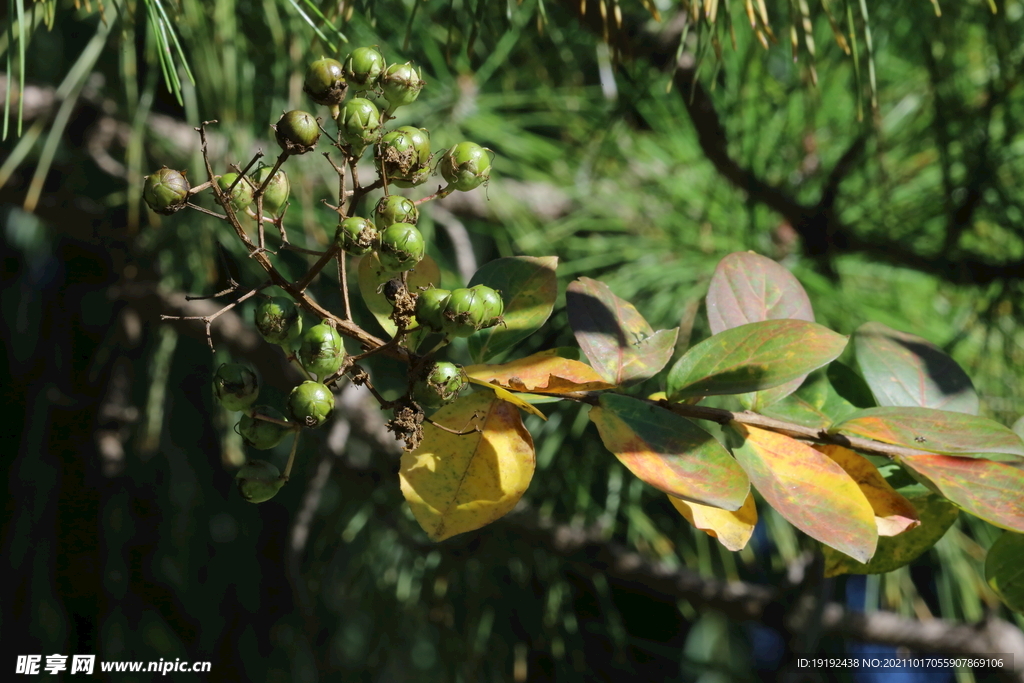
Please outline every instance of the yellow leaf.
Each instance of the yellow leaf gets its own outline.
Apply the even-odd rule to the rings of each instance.
[[[558,393],[609,389],[616,386],[605,381],[597,371],[585,363],[556,355],[552,349],[506,363],[497,365],[481,364],[465,367],[468,376],[515,391],[538,393]]]
[[[500,518],[512,510],[530,484],[535,467],[535,456],[532,438],[523,425],[519,412],[508,403],[486,392],[480,392],[464,396],[438,411],[431,419],[458,434],[446,431],[428,423],[423,424],[424,437],[419,449],[403,455],[399,474],[401,489],[417,521],[431,539],[437,541],[480,528]]]
[[[920,525],[917,511],[909,501],[892,488],[874,465],[860,454],[839,445],[815,445],[814,448],[831,458],[851,476],[864,494],[873,509],[879,536],[893,536]]]
[[[547,420],[546,416],[536,407],[512,393],[501,387],[468,375],[469,382],[491,389],[499,399],[512,404],[531,414],[535,415],[543,420]]]
[[[721,544],[731,551],[738,551],[745,547],[752,535],[757,521],[757,511],[752,493],[748,493],[747,497],[742,506],[736,511],[730,511],[687,501],[668,495],[670,502],[685,519],[696,528],[704,531],[713,538],[717,538]]]

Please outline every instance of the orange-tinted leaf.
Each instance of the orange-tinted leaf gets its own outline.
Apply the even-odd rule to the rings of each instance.
[[[551,314],[557,295],[557,279],[555,271],[558,263],[558,257],[535,257],[520,256],[496,259],[485,264],[471,277],[469,286],[483,284],[500,292],[504,303],[504,322],[493,327],[478,331],[467,339],[471,357],[478,362],[492,358],[524,339],[543,326]]]
[[[580,278],[569,285],[566,295],[566,308],[570,324],[581,348],[595,369],[609,382],[619,387],[634,384],[649,378],[661,371],[672,357],[679,328],[655,332],[634,306],[613,294],[606,284],[589,278]]]
[[[424,438],[419,448],[402,456],[400,474],[401,489],[417,521],[432,540],[438,541],[485,526],[510,512],[528,487],[536,467],[532,438],[523,426],[518,409],[484,391],[464,396],[434,414],[433,420],[452,430],[465,432],[475,426],[480,430],[463,435],[453,434],[424,422]]]
[[[660,490],[678,498],[735,511],[741,506],[749,491],[749,483],[743,471],[724,447],[711,435],[689,420],[650,403],[615,394],[602,394],[599,405],[590,409],[590,419],[597,427],[604,445],[638,478]]]
[[[901,464],[932,483],[944,496],[964,510],[997,526],[1019,532],[1024,532],[1024,470],[1006,463],[987,460],[941,455],[926,454],[901,458]]]
[[[613,388],[611,384],[605,382],[599,373],[584,363],[558,356],[555,350],[540,352],[524,358],[498,365],[474,365],[464,368],[467,375],[514,391],[538,393],[557,393],[579,391],[592,391]]]
[[[908,407],[878,407],[859,411],[831,428],[831,432],[863,437],[883,442],[936,453],[1018,462],[1024,461],[1024,441],[1010,429],[990,419],[963,413]]]
[[[817,540],[863,562],[868,561],[875,552],[878,536],[874,513],[870,504],[855,481],[833,460],[807,445],[781,434],[732,422],[731,427],[744,438],[742,446],[732,449],[739,463],[747,473],[752,484],[772,507],[795,526]]]
[[[980,401],[969,377],[955,361],[933,344],[918,336],[892,329],[880,323],[870,322],[859,327],[853,336],[857,363],[879,406],[915,406],[977,415]]]
[[[729,329],[701,342],[687,351],[675,364],[668,375],[668,392],[673,401],[690,397],[723,394],[736,394],[762,390],[794,380],[834,360],[845,348],[848,338],[817,324],[799,320],[769,320]]]
[[[370,311],[389,335],[393,336],[398,328],[390,318],[393,308],[380,290],[381,285],[398,275],[383,270],[375,251],[360,258],[357,267],[357,279],[361,297]],[[410,291],[417,292],[419,287],[440,286],[441,278],[439,267],[432,257],[426,256],[409,272],[407,286]]]
[[[736,252],[728,255],[720,261],[711,279],[706,300],[708,317],[712,334],[745,324],[773,319],[795,319],[814,322],[814,316],[810,301],[802,286],[790,271],[773,260],[751,252]]]
[[[1005,532],[990,548],[986,557],[985,570],[987,581],[1007,606],[1018,612],[1024,613],[1024,555],[1024,535],[1011,532]]]
[[[679,513],[694,527],[704,531],[717,540],[730,551],[739,551],[745,547],[753,533],[757,520],[757,511],[752,493],[748,493],[746,500],[738,510],[730,511],[686,501],[669,495],[669,500]]]
[[[546,421],[546,416],[523,397],[516,395],[497,385],[469,376],[468,381],[474,384],[485,387],[493,392],[498,399],[511,404]]]
[[[879,536],[888,537],[895,536],[920,524],[916,510],[909,501],[892,488],[875,466],[863,456],[849,449],[836,445],[819,445],[813,447],[828,456],[843,468],[857,483],[873,509]]]

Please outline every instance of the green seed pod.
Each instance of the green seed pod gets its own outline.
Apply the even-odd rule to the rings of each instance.
[[[379,236],[376,226],[368,219],[354,216],[345,219],[339,224],[336,239],[340,247],[350,254],[357,256],[365,255],[376,248],[379,241]]]
[[[263,207],[264,215],[278,216],[288,201],[290,190],[290,184],[284,170],[279,169],[267,185],[263,197]],[[273,169],[269,166],[263,166],[250,176],[257,187],[261,187]]]
[[[449,290],[437,288],[431,288],[419,292],[416,299],[415,314],[417,320],[421,326],[438,333],[443,332],[443,319],[442,314],[447,304],[451,294]]]
[[[360,156],[367,146],[376,139],[381,129],[382,124],[379,110],[375,104],[368,99],[360,98],[354,98],[344,104],[340,109],[336,120],[338,128],[338,135],[342,142],[350,148],[352,156]]]
[[[246,501],[253,503],[262,503],[274,497],[285,483],[278,468],[269,462],[261,460],[251,460],[241,467],[235,477],[238,490]]]
[[[421,78],[421,74],[409,63],[404,64],[392,64],[380,77],[380,83],[385,98],[389,104],[388,112],[393,112],[397,107],[407,105],[416,100],[425,83]]]
[[[249,368],[242,364],[222,364],[215,373],[213,383],[215,396],[227,410],[236,411],[242,411],[247,409],[255,402],[259,392],[259,383],[256,374]]]
[[[268,342],[285,347],[291,345],[300,334],[302,329],[302,323],[298,308],[292,300],[284,297],[269,297],[262,300],[255,309],[254,320],[256,326],[261,335]]]
[[[389,272],[403,272],[411,269],[422,260],[425,253],[425,242],[419,230],[413,225],[402,223],[395,223],[380,233],[380,243],[378,249],[378,257],[383,268]]]
[[[237,430],[247,445],[258,450],[267,450],[276,446],[292,431],[289,427],[255,417],[255,415],[263,415],[280,420],[286,420],[285,416],[278,410],[269,406],[258,406],[252,410],[252,415],[244,414],[237,425]]]
[[[284,114],[275,126],[277,141],[284,151],[294,155],[304,154],[314,149],[320,136],[319,126],[315,118],[309,113],[297,110],[293,110]]]
[[[465,379],[459,366],[449,362],[438,362],[433,364],[413,386],[412,399],[425,408],[438,408],[455,400],[465,384]]]
[[[345,358],[345,352],[341,336],[334,328],[325,322],[307,329],[302,335],[298,353],[298,357],[303,367],[309,372],[316,375],[321,380],[338,371]]]
[[[480,292],[473,289],[464,288],[453,290],[442,314],[444,332],[450,336],[457,337],[467,337],[477,330],[481,328],[485,313],[485,305]]]
[[[343,72],[342,64],[333,58],[322,58],[309,64],[305,75],[303,90],[318,104],[330,106],[340,104],[344,99],[348,87]]]
[[[491,162],[490,151],[473,142],[463,142],[455,145],[445,152],[439,164],[441,173],[445,180],[456,189],[463,191],[468,191],[476,188],[488,180],[491,168]]]
[[[419,129],[409,126],[403,126],[384,135],[376,145],[375,160],[378,170],[386,175],[389,180],[401,187],[410,187],[425,182],[429,174],[430,147],[429,136],[425,129]]]
[[[300,424],[310,428],[318,427],[330,418],[334,410],[334,398],[329,388],[319,382],[305,381],[291,391],[288,401],[288,408],[294,420]]]
[[[364,91],[376,87],[379,77],[386,67],[384,58],[376,49],[368,47],[360,47],[352,51],[345,61],[343,68],[344,76],[354,91]]]
[[[145,177],[143,197],[149,207],[155,212],[166,215],[170,215],[185,207],[188,197],[190,186],[183,173],[164,166],[159,170]]]
[[[235,180],[239,178],[239,174],[232,172],[223,174],[218,180],[218,184],[221,190],[226,193],[233,183],[235,185],[229,197],[231,205],[235,211],[242,211],[252,203],[253,195],[253,189],[244,178],[240,180],[236,183]]]
[[[482,303],[483,311],[480,328],[489,328],[499,323],[504,310],[504,306],[502,298],[496,290],[481,284],[470,288],[476,292]]]
[[[412,225],[417,225],[419,214],[418,209],[412,201],[400,195],[388,195],[379,200],[374,210],[374,223],[378,231],[382,231],[394,223],[404,223]]]

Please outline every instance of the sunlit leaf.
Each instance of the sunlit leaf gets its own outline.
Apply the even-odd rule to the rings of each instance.
[[[757,512],[753,494],[749,492],[746,499],[738,510],[731,511],[687,501],[669,495],[668,499],[678,512],[694,527],[704,531],[710,536],[718,539],[723,546],[732,551],[739,551],[745,547],[752,535],[757,522]]]
[[[399,275],[383,270],[375,251],[360,258],[357,267],[357,278],[360,294],[367,307],[388,334],[393,336],[398,328],[390,318],[393,308],[381,291],[382,284]],[[441,278],[439,267],[432,257],[426,256],[409,272],[407,286],[410,292],[417,292],[419,287],[440,286]]]
[[[962,509],[997,526],[1024,533],[1024,470],[1007,463],[944,455],[925,454],[901,458],[901,464],[929,482],[943,495]]]
[[[605,283],[588,278],[580,278],[569,285],[566,295],[566,307],[569,321],[577,341],[594,368],[609,382],[617,386],[634,384],[654,376],[671,360],[679,328],[655,332],[633,305],[614,295]]]
[[[580,391],[593,391],[611,388],[615,386],[604,381],[599,373],[585,363],[560,357],[553,351],[544,351],[521,359],[498,365],[475,365],[466,367],[465,371],[468,376],[515,391],[538,393],[556,393]]]
[[[711,435],[689,420],[650,403],[615,394],[602,394],[599,405],[591,408],[590,419],[597,427],[604,445],[638,478],[671,496],[730,510],[737,510],[748,496],[749,484],[746,475],[726,449]]]
[[[838,551],[826,546],[822,548],[825,560],[825,575],[830,577],[845,574],[878,574],[890,572],[913,561],[935,545],[952,525],[959,513],[958,508],[944,498],[931,492],[919,483],[897,489],[898,493],[912,504],[921,524],[896,536],[879,538],[878,546],[874,555],[868,563],[862,563]]]
[[[909,501],[893,489],[874,465],[863,456],[849,449],[836,445],[821,445],[813,447],[828,456],[843,468],[857,483],[873,509],[879,536],[886,537],[896,536],[920,524],[915,508]]]
[[[813,538],[865,563],[874,553],[878,539],[874,511],[856,482],[833,460],[811,447],[784,435],[733,422],[731,426],[743,439],[743,444],[733,450],[737,460],[749,476],[752,485],[784,518]]]
[[[985,572],[987,581],[1007,606],[1016,611],[1024,613],[1024,541],[1024,535],[1011,532],[1004,532],[991,547],[986,555]]]
[[[990,419],[968,414],[923,408],[897,407],[878,407],[860,411],[830,428],[830,432],[862,437],[929,452],[1016,462],[1024,462],[1024,441],[1010,429]]]
[[[729,329],[701,342],[687,351],[672,368],[668,376],[668,392],[673,401],[695,396],[744,393],[770,388],[802,376],[834,360],[844,349],[848,338],[817,324],[799,320],[769,320]]]
[[[504,322],[493,327],[478,331],[469,337],[468,342],[471,357],[478,363],[494,357],[524,339],[543,326],[550,316],[557,296],[557,279],[555,271],[558,263],[558,257],[532,257],[520,256],[493,260],[482,266],[472,277],[469,286],[483,284],[500,292],[504,302]]]
[[[419,448],[402,456],[399,474],[401,489],[417,521],[431,539],[437,541],[480,528],[500,518],[512,510],[529,485],[535,469],[535,458],[532,438],[525,428],[516,408],[486,392],[478,392],[463,397],[434,414],[433,420],[456,432],[465,432],[475,427],[480,430],[461,435],[451,433],[427,423],[423,424],[424,438]]]
[[[513,393],[495,384],[470,376],[469,375],[468,382],[485,387],[493,392],[498,399],[511,404],[546,421],[547,417],[538,409],[523,397]]]
[[[918,336],[892,329],[880,323],[870,322],[859,327],[853,336],[857,363],[879,406],[916,406],[977,415],[979,407],[979,401],[971,380],[955,361],[933,344]]]

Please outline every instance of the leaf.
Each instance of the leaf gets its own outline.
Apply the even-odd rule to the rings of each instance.
[[[464,431],[472,424],[481,430],[464,435],[456,435],[427,423],[423,424],[424,438],[419,448],[402,456],[399,474],[401,489],[417,521],[431,539],[437,541],[480,528],[500,518],[512,510],[528,487],[535,469],[535,458],[532,438],[523,425],[517,409],[485,392],[479,392],[464,396],[435,414],[433,420],[453,430]]]
[[[899,461],[913,473],[923,477],[943,495],[962,509],[1001,528],[1024,533],[1024,471],[1007,463],[945,455],[925,454],[905,457]]]
[[[1013,610],[1024,613],[1024,554],[1024,535],[1005,531],[995,542],[988,551],[985,564],[986,579],[1005,604]]]
[[[470,383],[477,384],[493,391],[496,397],[546,421],[546,416],[524,398],[512,393],[501,387],[479,379],[469,376],[468,379]]]
[[[602,394],[599,405],[591,408],[589,418],[596,426],[605,446],[638,478],[665,493],[694,502],[735,511],[742,505],[749,491],[749,483],[743,471],[729,453],[714,437],[689,420],[650,403],[615,394]]]
[[[1017,462],[1024,461],[1024,441],[1010,429],[990,419],[963,413],[911,407],[879,407],[860,411],[830,428],[830,432],[863,437],[882,442],[935,453]]]
[[[833,422],[829,416],[795,393],[758,411],[766,416],[818,429],[827,429]]]
[[[383,284],[398,275],[384,270],[379,261],[375,251],[360,258],[357,267],[357,280],[361,296],[368,308],[389,336],[393,336],[397,330],[397,326],[390,318],[393,308],[379,289]],[[417,292],[419,287],[440,286],[441,278],[439,267],[432,257],[424,256],[423,260],[413,269],[409,271],[407,286],[410,292]]]
[[[589,278],[580,278],[569,285],[566,295],[566,308],[570,324],[578,343],[594,368],[609,382],[617,386],[632,385],[654,376],[665,367],[673,354],[679,328],[655,332],[634,306],[613,294],[606,284]]]
[[[770,388],[802,376],[834,360],[844,349],[848,339],[816,323],[797,320],[771,320],[736,327],[717,334],[689,349],[675,364],[668,375],[668,393],[673,401],[691,397],[722,394],[738,394]]]
[[[604,381],[594,369],[584,363],[555,355],[555,350],[539,352],[521,359],[498,365],[476,365],[465,367],[466,375],[515,391],[538,393],[558,393],[580,391],[591,391],[608,389],[614,386]]]
[[[550,316],[557,297],[557,279],[555,271],[558,263],[558,257],[531,257],[521,256],[496,259],[482,266],[471,278],[469,286],[483,284],[496,290],[501,294],[504,304],[504,322],[493,327],[478,331],[468,338],[468,345],[471,357],[478,363],[494,357],[524,339],[543,326]]]
[[[913,505],[893,489],[874,465],[862,455],[839,445],[820,445],[813,448],[829,457],[842,467],[857,483],[873,509],[879,536],[886,537],[896,536],[920,524],[917,513]]]
[[[757,522],[757,511],[752,491],[738,510],[730,511],[686,501],[669,495],[668,499],[680,514],[695,528],[705,531],[710,536],[718,539],[720,543],[730,551],[739,551],[745,547],[752,535]]]
[[[978,415],[979,399],[970,379],[955,361],[933,344],[918,336],[892,329],[880,323],[870,322],[859,327],[853,336],[857,363],[879,406],[915,406]]]
[[[711,279],[706,300],[708,317],[712,334],[753,322],[775,319],[795,319],[814,322],[814,316],[810,301],[803,287],[790,271],[773,260],[751,252],[736,252],[728,255],[720,261]]]
[[[795,526],[817,540],[865,563],[874,554],[878,539],[874,513],[870,504],[855,481],[834,461],[811,447],[784,435],[733,422],[731,426],[744,440],[741,446],[733,450],[737,460],[749,477],[752,484],[771,506]]]
[[[862,563],[838,551],[826,546],[822,548],[825,561],[825,576],[830,577],[845,574],[878,574],[887,573],[912,562],[935,545],[952,525],[959,513],[958,508],[942,497],[932,493],[919,483],[900,488],[896,491],[907,499],[916,510],[920,525],[894,537],[880,537],[875,554],[868,563]]]

